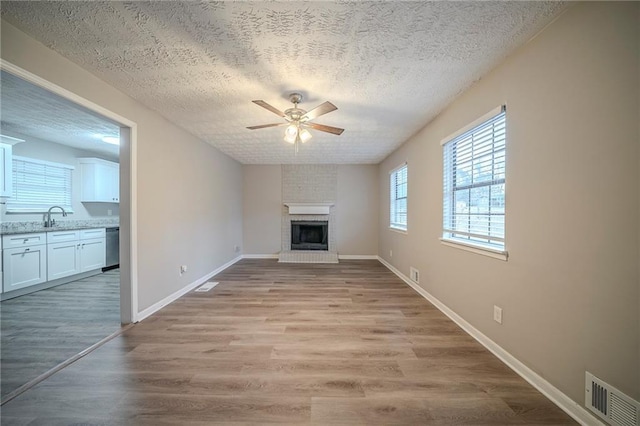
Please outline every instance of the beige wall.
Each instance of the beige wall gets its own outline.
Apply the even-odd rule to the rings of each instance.
[[[377,174],[377,165],[338,165],[336,210],[337,214],[337,247],[339,255],[376,255],[378,243],[377,214],[378,197]],[[281,165],[244,165],[243,169],[244,179],[244,197],[243,228],[244,254],[277,254],[281,248],[282,186]]]
[[[407,276],[411,265],[421,270],[421,286],[578,403],[584,403],[584,375],[585,369],[640,400],[639,231],[639,52],[639,3],[578,3],[523,48],[473,86],[437,118],[380,164],[380,254]],[[440,241],[442,218],[442,139],[505,101],[507,105],[507,208],[506,231],[509,260],[505,262],[442,245]],[[406,159],[409,166],[409,228],[407,236],[388,230],[388,171]],[[494,303],[504,309],[502,326],[491,320]]]
[[[242,245],[242,169],[240,164],[179,128],[101,80],[29,37],[2,20],[2,58],[7,61],[66,89],[138,124],[137,149],[138,273],[138,308],[142,310],[211,272],[237,256],[234,247]],[[188,265],[188,272],[180,277],[178,271],[181,264]]]
[[[56,221],[69,220],[110,219],[119,217],[119,204],[113,203],[80,203],[81,191],[81,178],[77,158],[86,157],[102,158],[106,160],[118,162],[117,158],[106,156],[35,138],[28,136],[16,134],[14,134],[27,141],[13,146],[13,155],[70,165],[76,168],[72,171],[72,199],[73,213],[62,219],[59,210],[54,211],[53,217]],[[6,205],[0,201],[0,222],[33,221],[42,221],[43,213],[29,213],[22,214],[6,213]],[[110,209],[112,215],[108,214]]]
[[[243,254],[278,254],[281,248],[281,226],[282,192],[281,180],[282,176],[282,167],[278,165],[243,165],[243,172]]]
[[[336,206],[338,231],[337,238],[338,254],[343,255],[378,255],[378,201],[379,195],[377,178],[378,174],[378,165],[338,165],[338,193]]]

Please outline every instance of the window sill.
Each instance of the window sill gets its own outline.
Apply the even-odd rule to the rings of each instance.
[[[444,245],[455,248],[486,256],[489,257],[505,261],[509,260],[508,259],[508,252],[506,251],[499,250],[466,243],[455,240],[440,238],[441,243]]]
[[[398,228],[390,226],[389,229],[391,231],[393,231],[402,234],[406,235],[408,234],[407,229]]]
[[[7,214],[47,214],[47,210],[37,209],[8,209],[4,212]],[[55,216],[56,217],[61,214],[61,210],[57,209],[56,210],[52,212]],[[65,208],[65,212],[68,214],[73,214],[74,212],[75,211]]]

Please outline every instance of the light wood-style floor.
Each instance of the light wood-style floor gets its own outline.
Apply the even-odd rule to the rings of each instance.
[[[16,389],[120,329],[119,269],[100,274],[2,302],[0,308],[1,335],[0,340],[0,393],[3,398]]]
[[[175,425],[242,424],[357,424],[510,425],[575,424],[572,420],[377,261],[343,261],[337,265],[278,264],[276,260],[243,260],[213,279],[221,283],[208,293],[192,292],[3,406],[2,423],[59,425],[76,424]]]

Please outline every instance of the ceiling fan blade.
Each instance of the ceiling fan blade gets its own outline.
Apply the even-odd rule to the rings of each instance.
[[[253,100],[252,102],[268,110],[281,117],[285,117],[285,113],[281,111],[262,100]]]
[[[344,131],[344,129],[339,128],[320,124],[309,122],[305,122],[304,125],[321,131],[331,133],[337,135],[341,135]]]
[[[271,127],[273,127],[285,125],[290,123],[284,122],[282,123],[276,123],[261,125],[247,127],[247,129],[253,130]]]
[[[320,116],[333,111],[338,108],[330,102],[325,102],[307,113],[302,117],[305,118],[305,116],[307,120],[312,120]]]

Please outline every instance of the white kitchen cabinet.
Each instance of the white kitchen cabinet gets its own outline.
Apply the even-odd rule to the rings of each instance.
[[[96,202],[119,203],[119,164],[112,162],[96,158],[79,158],[81,181],[81,202]]]
[[[0,134],[0,197],[12,197],[13,193],[13,175],[12,150],[13,145],[24,142],[24,140],[22,139]]]
[[[2,235],[2,293],[44,282],[47,280],[46,272],[47,259],[46,244],[46,233],[31,233],[27,234]]]
[[[34,246],[5,249],[2,250],[3,256],[3,292],[6,292],[45,282],[47,280],[46,271],[47,256],[46,245],[36,245]]]
[[[105,238],[97,238],[80,241],[80,272],[85,272],[101,268],[105,266],[106,253]]]
[[[12,146],[4,143],[0,143],[0,197],[10,197],[12,194]]]
[[[47,248],[48,260],[47,275],[48,281],[102,268],[106,263],[105,228],[95,228],[93,229],[62,231],[51,232],[47,233]]]
[[[40,233],[18,234],[2,235],[2,249],[29,247],[28,246],[47,244],[47,233],[42,232]]]
[[[76,240],[72,241],[69,241],[57,243],[47,244],[47,258],[48,262],[47,273],[47,280],[50,281],[80,273],[80,242]]]
[[[67,231],[62,231],[46,232],[46,240],[47,244],[51,244],[63,242],[75,241],[79,240],[80,236],[80,231],[76,230],[71,230]]]
[[[84,229],[79,231],[80,235],[79,239],[84,240],[98,238],[105,238],[106,236],[105,228],[96,228],[92,229]]]

